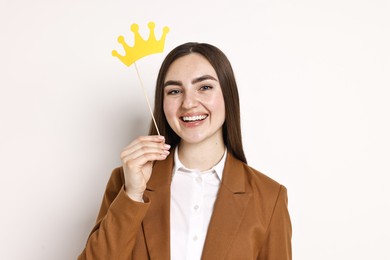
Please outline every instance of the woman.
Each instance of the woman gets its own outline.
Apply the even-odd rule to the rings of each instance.
[[[155,99],[155,117],[162,136],[158,136],[152,123],[149,136],[139,137],[123,150],[121,157],[123,166],[114,170],[108,183],[96,224],[79,259],[214,259],[248,259],[281,260],[291,259],[291,224],[287,207],[287,191],[283,186],[248,166],[242,146],[238,92],[232,68],[226,56],[217,48],[211,45],[202,43],[187,43],[177,47],[168,54],[162,65],[157,79]]]

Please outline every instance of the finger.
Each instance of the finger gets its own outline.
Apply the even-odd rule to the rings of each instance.
[[[138,144],[148,142],[159,143],[163,143],[165,140],[166,139],[162,136],[154,135],[152,136],[141,136],[132,141],[125,149],[128,147],[134,146]]]
[[[121,157],[125,157],[134,153],[145,151],[143,152],[149,152],[153,149],[169,150],[170,146],[162,142],[157,142],[159,143],[148,141],[140,141],[142,142],[137,142],[132,144],[128,146],[122,150]]]
[[[164,153],[145,153],[135,158],[128,158],[123,160],[122,163],[125,165],[130,169],[139,169],[149,162],[152,162],[158,160],[164,160],[169,155],[169,151],[165,151]]]
[[[148,154],[163,155],[168,155],[170,146],[165,144],[164,145],[154,146],[155,145],[147,146],[142,146],[132,151],[126,150],[121,153],[121,160],[123,161],[134,160],[138,158]]]

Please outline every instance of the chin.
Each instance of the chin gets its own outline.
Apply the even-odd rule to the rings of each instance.
[[[201,143],[206,140],[204,139],[206,138],[200,137],[195,137],[183,136],[184,135],[180,136],[181,140],[181,142],[184,142],[190,144],[196,144]]]

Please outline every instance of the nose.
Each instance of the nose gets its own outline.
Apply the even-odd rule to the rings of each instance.
[[[196,107],[198,105],[198,101],[196,95],[194,93],[190,93],[186,92],[185,94],[184,92],[183,98],[182,107],[186,109],[190,109]]]

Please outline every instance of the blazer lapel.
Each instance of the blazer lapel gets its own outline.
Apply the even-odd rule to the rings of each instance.
[[[202,259],[224,259],[239,228],[241,222],[244,216],[245,210],[252,195],[250,191],[245,190],[246,177],[243,168],[242,162],[233,157],[229,152],[228,154],[224,169],[221,186],[216,200],[212,217],[210,221],[202,256]]]
[[[148,212],[143,221],[143,226],[147,248],[149,253],[150,259],[162,259],[166,260],[170,259],[170,192],[171,176],[173,165],[173,156],[172,152],[165,161],[158,161],[154,164],[153,171],[145,192],[145,198],[149,198],[150,202],[150,206]]]

